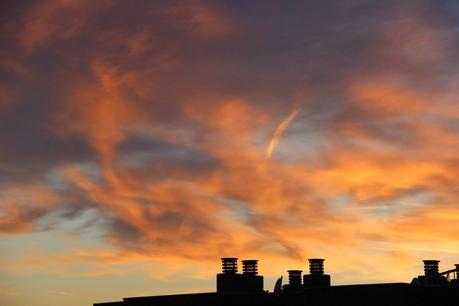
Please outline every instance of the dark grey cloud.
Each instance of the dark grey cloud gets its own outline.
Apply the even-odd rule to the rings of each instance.
[[[155,177],[160,179],[167,175],[167,172],[176,170],[181,171],[193,176],[196,176],[208,174],[219,167],[219,162],[209,155],[196,148],[187,145],[179,144],[173,144],[143,136],[142,135],[130,135],[117,146],[118,157],[122,167],[129,169],[137,175],[145,175],[151,179]]]

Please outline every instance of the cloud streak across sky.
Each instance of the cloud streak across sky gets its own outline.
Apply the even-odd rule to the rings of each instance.
[[[293,121],[300,111],[300,109],[296,109],[290,113],[277,127],[273,135],[266,151],[267,159],[271,158],[272,155],[274,150],[277,146],[283,134],[287,128],[289,124]]]
[[[2,305],[22,305],[30,303],[77,305],[131,295],[210,290],[220,256],[258,257],[268,281],[289,268],[302,268],[307,257],[324,256],[336,283],[375,281],[408,281],[420,271],[419,260],[435,256],[451,265],[458,258],[458,165],[459,133],[458,6],[454,1],[297,1],[286,4],[262,1],[135,1],[4,1],[0,10],[0,235],[0,301]],[[41,279],[43,288],[32,285]]]

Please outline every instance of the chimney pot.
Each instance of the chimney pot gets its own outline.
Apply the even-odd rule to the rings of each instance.
[[[300,287],[302,282],[301,278],[302,270],[288,270],[289,278],[289,285],[292,287]]]
[[[425,276],[431,276],[438,275],[439,273],[439,260],[424,260],[423,259]]]
[[[227,274],[234,274],[238,272],[238,268],[237,264],[238,258],[232,258],[226,257],[228,258],[221,258],[222,262],[222,273]]]
[[[309,263],[310,274],[320,274],[320,275],[324,274],[324,259],[312,258],[314,259],[308,259]]]
[[[256,275],[258,274],[258,270],[257,266],[258,260],[244,260],[242,261],[243,269],[243,274],[246,275]]]

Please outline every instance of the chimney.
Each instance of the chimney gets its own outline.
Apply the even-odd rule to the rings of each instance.
[[[330,287],[331,283],[330,275],[324,273],[324,259],[314,258],[312,259],[308,259],[309,263],[309,269],[310,274],[305,274],[303,277],[303,286],[307,288],[308,287]]]
[[[425,276],[434,276],[439,274],[439,261],[437,260],[423,260],[424,264],[424,268]]]
[[[236,274],[238,271],[237,260],[239,259],[235,258],[221,258],[222,262],[222,273],[225,274]]]
[[[310,274],[315,275],[323,275],[324,273],[324,259],[308,259],[309,263]]]
[[[297,288],[297,287],[301,287],[302,282],[301,278],[302,270],[288,270],[289,283],[290,287]]]
[[[243,274],[246,275],[257,275],[258,273],[257,265],[258,261],[259,260],[244,260],[242,261],[243,269]]]

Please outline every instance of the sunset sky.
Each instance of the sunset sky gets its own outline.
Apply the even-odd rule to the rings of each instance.
[[[422,259],[439,259],[441,271],[459,262],[459,1],[208,1],[2,0],[0,6],[0,306],[79,306],[131,296],[215,291],[215,275],[220,269],[220,257],[227,256],[260,260],[260,273],[265,276],[265,289],[272,290],[276,278],[290,269],[307,269],[306,258],[322,257],[333,284],[377,282],[408,282],[422,272]]]

